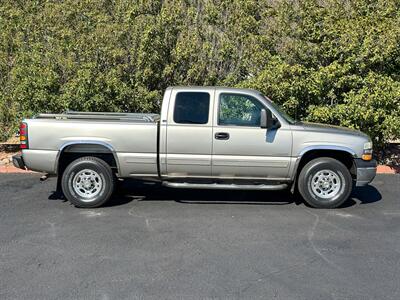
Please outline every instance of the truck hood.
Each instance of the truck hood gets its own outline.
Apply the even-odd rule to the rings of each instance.
[[[299,122],[294,125],[296,127],[301,127],[302,130],[309,131],[326,133],[339,134],[343,134],[355,136],[362,137],[369,139],[368,135],[358,130],[337,126],[325,124],[316,123],[304,122]]]

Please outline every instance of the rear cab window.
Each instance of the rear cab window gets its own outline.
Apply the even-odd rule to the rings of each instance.
[[[180,124],[207,124],[209,119],[210,94],[206,92],[179,92],[176,96],[173,117],[174,122]]]

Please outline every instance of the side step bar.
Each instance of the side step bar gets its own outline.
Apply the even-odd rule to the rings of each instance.
[[[220,184],[214,183],[210,184],[188,183],[181,183],[164,181],[161,185],[172,188],[176,188],[209,189],[232,190],[282,190],[287,188],[289,186],[286,184],[265,185],[267,184],[252,185],[228,184]]]

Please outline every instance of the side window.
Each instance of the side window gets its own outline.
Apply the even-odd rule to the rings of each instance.
[[[181,92],[177,94],[175,101],[175,105],[173,118],[175,123],[190,124],[204,124],[208,123],[209,113],[210,97],[209,93],[201,92]]]
[[[263,108],[260,102],[256,99],[250,96],[237,94],[221,94],[219,102],[219,109],[218,124],[221,125],[249,126],[259,127],[260,123],[261,109]]]

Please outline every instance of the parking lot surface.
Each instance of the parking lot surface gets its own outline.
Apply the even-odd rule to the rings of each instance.
[[[332,210],[319,210],[310,208],[301,203],[288,192],[253,192],[189,190],[174,190],[129,181],[120,185],[117,194],[109,206],[97,209],[76,209],[54,192],[56,179],[39,182],[39,174],[0,174],[0,299],[196,299],[272,299],[400,299],[400,175],[378,175],[371,186],[356,189],[351,199],[341,208]]]

